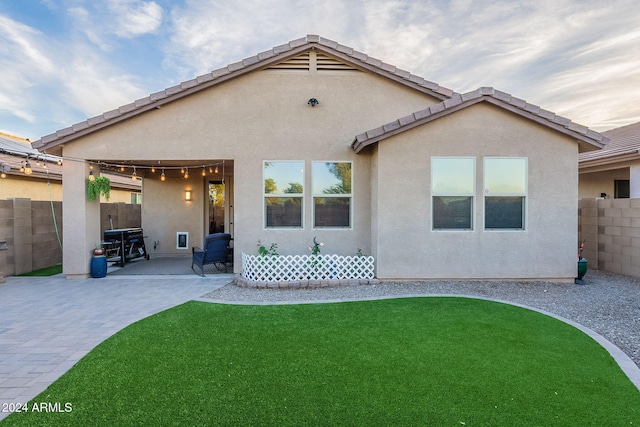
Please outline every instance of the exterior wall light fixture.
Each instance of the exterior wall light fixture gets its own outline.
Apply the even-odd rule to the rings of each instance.
[[[185,201],[192,201],[192,191],[190,190],[185,190]]]

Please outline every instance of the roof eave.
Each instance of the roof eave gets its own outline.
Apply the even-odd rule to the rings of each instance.
[[[598,170],[611,169],[615,169],[615,166],[625,162],[636,161],[640,160],[640,150],[633,150],[633,151],[622,153],[616,155],[585,160],[579,160],[579,169],[584,170],[594,168],[601,168]]]
[[[232,71],[228,68],[240,63],[231,64],[225,67],[164,90],[148,97],[120,107],[116,110],[109,111],[68,128],[63,129],[49,136],[50,143],[45,136],[31,144],[34,148],[43,151],[68,142],[143,113],[158,109],[165,105],[176,101],[229,80],[259,69],[265,68],[280,61],[289,56],[294,56],[303,51],[309,49],[308,45],[304,45],[271,57],[261,62],[252,64]],[[137,103],[156,97],[155,100],[138,107],[130,108]],[[185,89],[178,89],[179,86],[185,86]],[[67,134],[56,138],[60,133]],[[121,109],[125,111],[120,113]]]
[[[378,128],[366,132],[355,137],[351,145],[352,149],[357,153],[361,152],[365,147],[408,130],[481,102],[487,102],[564,134],[576,140],[580,151],[585,151],[601,149],[609,142],[609,138],[563,118],[520,100],[514,98],[513,104],[502,99],[512,99],[510,95],[488,88],[482,88],[462,95],[457,94],[450,99],[413,114],[415,120],[411,120],[411,115],[406,118],[402,118]]]
[[[160,108],[165,105],[229,80],[257,70],[263,69],[310,49],[320,50],[362,69],[385,77],[441,100],[445,100],[452,96],[455,92],[419,77],[332,41],[315,35],[309,35],[303,38],[297,39],[227,66],[213,71],[133,102],[45,136],[32,143],[32,147],[44,152],[71,141],[133,117]]]

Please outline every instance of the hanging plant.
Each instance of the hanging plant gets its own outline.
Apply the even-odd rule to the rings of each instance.
[[[87,197],[89,201],[94,201],[102,196],[109,200],[110,196],[110,182],[109,178],[98,176],[93,180],[87,179]]]

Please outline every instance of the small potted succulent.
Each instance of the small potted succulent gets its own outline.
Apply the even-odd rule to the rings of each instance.
[[[105,253],[104,249],[101,244],[97,244],[96,242],[93,252],[93,256],[103,256]]]

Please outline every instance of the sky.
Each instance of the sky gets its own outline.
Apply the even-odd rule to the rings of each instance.
[[[179,83],[312,33],[320,35],[460,93],[489,85],[598,131],[602,131],[640,121],[640,2],[636,0],[548,0],[522,1],[472,0],[133,0],[0,0],[0,132],[34,140]]]

